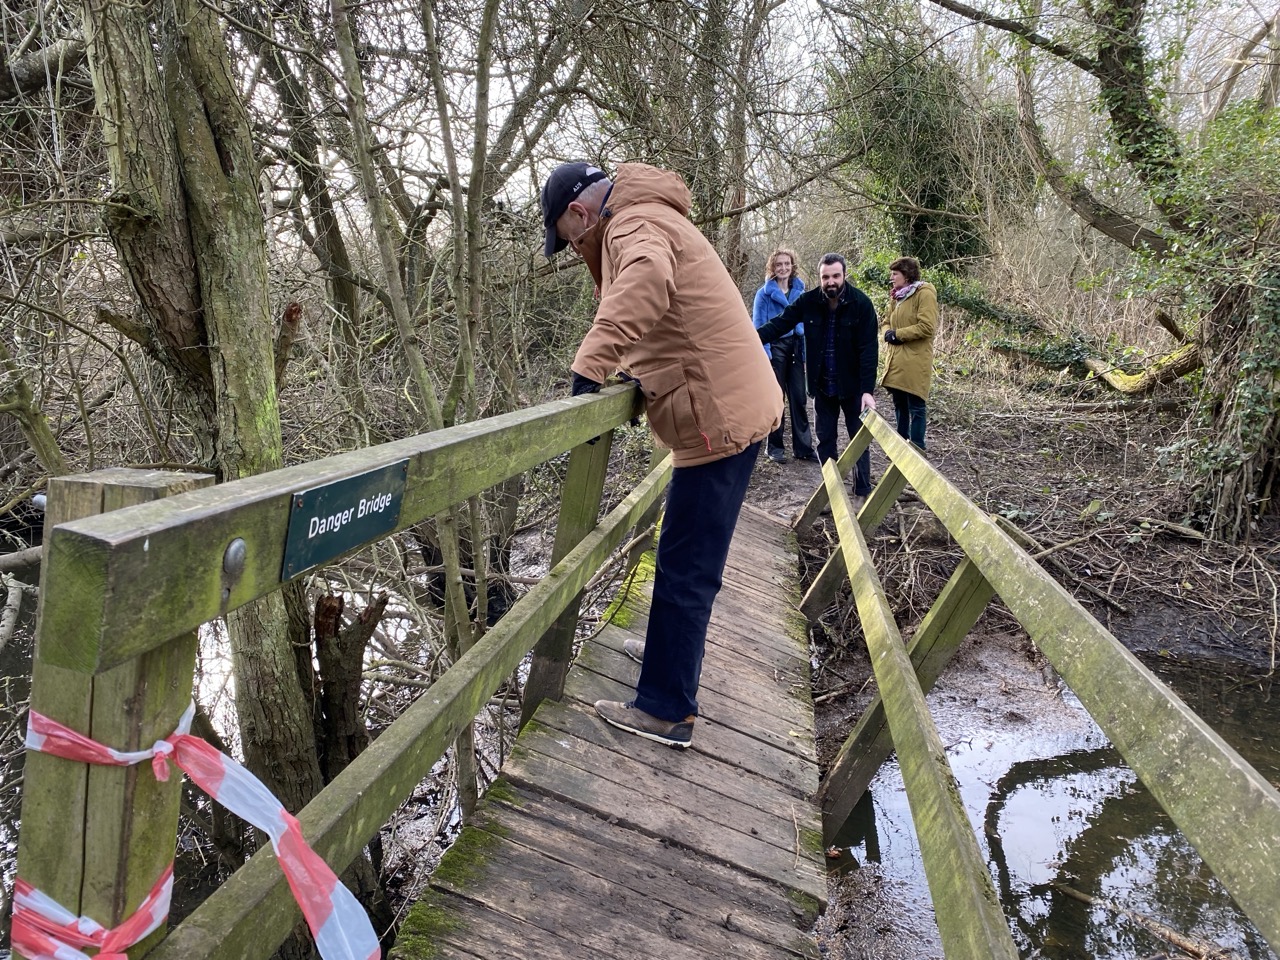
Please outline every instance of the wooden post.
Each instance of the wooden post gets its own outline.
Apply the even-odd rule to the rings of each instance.
[[[843,553],[839,550],[834,550],[810,586],[800,604],[801,613],[811,621],[815,620],[834,600],[840,585],[845,579],[845,567]],[[906,485],[906,478],[895,465],[891,464],[857,515],[857,521],[865,536],[879,525]]]
[[[567,555],[597,523],[614,431],[610,431],[594,443],[580,444],[571,451],[567,473],[562,486],[562,499],[551,559],[552,567]],[[560,700],[573,654],[573,641],[578,621],[581,597],[580,593],[541,638],[534,649],[530,673],[525,686],[521,722],[523,728],[543,699]]]
[[[126,768],[81,764],[31,751],[26,757],[17,874],[76,914],[88,916],[110,929],[134,911],[174,856],[182,776],[176,775],[158,784],[148,763]],[[42,660],[47,614],[61,603],[75,602],[76,591],[63,588],[66,578],[75,575],[75,552],[62,549],[55,525],[213,484],[210,476],[167,472],[111,469],[50,480],[46,521],[47,556],[42,570],[31,701],[31,708],[106,745],[125,750],[142,749],[171,733],[191,698],[196,651],[196,633],[185,634],[140,657],[96,675],[53,665]],[[101,610],[60,611],[62,617],[101,618]],[[153,943],[163,936],[163,929],[147,941]]]
[[[971,560],[966,557],[961,562],[920,624],[906,650],[923,692],[928,693],[993,596],[994,591]],[[880,766],[894,749],[881,698],[876,696],[840,749],[816,797],[823,808],[825,841],[831,843],[842,828]]]

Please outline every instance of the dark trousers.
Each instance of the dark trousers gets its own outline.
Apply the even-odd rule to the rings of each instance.
[[[926,449],[925,440],[927,421],[927,405],[925,399],[906,391],[890,387],[889,391],[892,396],[895,408],[897,424],[897,431],[901,437],[907,439],[922,451]]]
[[[837,437],[839,414],[844,413],[846,431],[850,440],[861,427],[861,396],[841,398],[819,395],[814,397],[819,460],[837,459]],[[856,462],[854,494],[867,497],[871,491],[870,447]]]
[[[811,458],[814,454],[807,408],[804,346],[802,336],[793,335],[771,342],[771,362],[777,381],[783,392],[786,407],[790,408],[792,448],[793,455],[798,458]],[[786,423],[786,411],[785,406],[783,416],[777,429],[768,435],[767,448],[770,455],[784,454],[784,434]]]
[[[656,569],[644,656],[635,699],[637,709],[675,723],[698,713],[697,699],[707,628],[716,595],[720,588],[728,550],[760,446],[758,441],[736,455],[696,466],[673,469],[658,546]]]

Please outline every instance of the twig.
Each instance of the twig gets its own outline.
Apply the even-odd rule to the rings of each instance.
[[[1198,960],[1239,960],[1239,955],[1234,951],[1216,944],[1181,934],[1158,921],[1106,899],[1093,897],[1062,883],[1055,883],[1051,885],[1068,896],[1087,904],[1100,906],[1114,913],[1132,920],[1140,926]]]
[[[1065,541],[1047,547],[1032,555],[1032,559],[1038,560],[1068,547],[1076,545],[1087,541],[1096,536],[1097,530],[1087,534]]]
[[[590,591],[599,585],[603,580],[612,575],[612,570],[625,558],[629,557],[632,549],[645,540],[652,537],[655,527],[651,524],[643,531],[635,536],[626,544],[616,551],[614,555],[591,579],[584,587],[584,591]]]
[[[490,581],[502,581],[514,584],[529,585],[537,585],[544,578],[519,576],[497,573],[490,571],[487,576]],[[441,565],[433,565],[412,568],[408,571],[410,575],[429,574],[440,574],[445,572],[445,567]],[[473,568],[459,567],[459,573],[463,576],[474,579],[478,576]]]
[[[416,680],[409,678],[395,676],[374,671],[366,671],[362,673],[362,679],[419,689],[429,689],[434,685],[429,681]]]
[[[1002,516],[996,515],[994,519],[997,525],[1027,550],[1034,551],[1033,558],[1042,556],[1073,583],[1107,603],[1119,612],[1125,614],[1130,612],[1129,608],[1113,598],[1103,590],[1084,581],[1068,567],[1056,558],[1050,555],[1052,551],[1069,544],[1065,543],[1048,549],[1033,537]]]
[[[801,859],[801,833],[795,811],[795,807],[792,803],[791,811],[795,836],[795,857],[793,869],[798,869]]]
[[[1150,517],[1141,516],[1137,518],[1138,522],[1160,527],[1188,538],[1204,541],[1209,539],[1204,533],[1186,526]]]

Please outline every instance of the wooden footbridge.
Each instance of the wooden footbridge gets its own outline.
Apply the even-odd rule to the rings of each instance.
[[[478,814],[447,854],[426,895],[403,924],[395,954],[401,957],[761,958],[818,956],[809,932],[827,897],[821,826],[814,800],[817,784],[807,642],[796,625],[788,588],[795,566],[785,527],[748,506],[740,522],[709,634],[694,743],[685,753],[613,729],[594,716],[594,700],[632,697],[640,668],[621,651],[626,637],[644,637],[644,592],[622,605],[627,626],[607,626],[585,646],[569,676],[562,702],[543,702]]]
[[[593,718],[591,701],[627,697],[639,670],[621,651],[624,638],[644,635],[646,593],[633,583],[614,620],[573,655],[583,585],[621,548],[637,560],[671,469],[666,461],[600,518],[612,429],[639,412],[635,391],[620,387],[215,487],[188,475],[106,471],[52,483],[31,708],[104,744],[131,751],[170,734],[191,693],[196,628],[312,569],[430,517],[538,464],[569,452],[551,571],[298,815],[307,841],[337,870],[353,861],[530,653],[523,730],[502,773],[405,918],[390,956],[398,958],[654,958],[818,956],[809,931],[824,902],[823,836],[834,837],[884,757],[897,749],[946,956],[981,960],[1018,956],[924,696],[987,603],[998,594],[1274,948],[1280,943],[1280,794],[1138,662],[998,527],[873,413],[797,520],[804,526],[829,506],[841,544],[798,604],[789,530],[748,507],[739,525],[711,628],[693,748],[681,753],[614,730]],[[177,777],[158,783],[147,769],[98,767],[33,752],[26,761],[18,875],[71,911],[110,927],[132,914],[173,856],[179,801]],[[300,916],[273,852],[264,849],[180,925],[153,933],[127,955],[177,960],[268,958]],[[817,615],[846,576],[851,580],[882,699],[865,713],[819,787],[803,615]],[[950,582],[904,646],[871,563],[863,533],[878,524],[909,482],[966,553]],[[842,477],[873,440],[890,465],[856,518]]]

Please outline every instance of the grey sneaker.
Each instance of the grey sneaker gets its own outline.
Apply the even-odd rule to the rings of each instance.
[[[599,700],[593,706],[601,718],[614,727],[660,743],[681,749],[688,748],[691,744],[695,717],[691,716],[680,722],[666,721],[651,715],[635,707],[634,701],[626,702]]]
[[[626,655],[637,663],[643,663],[645,648],[645,641],[634,639],[625,639],[623,646],[623,650]]]

